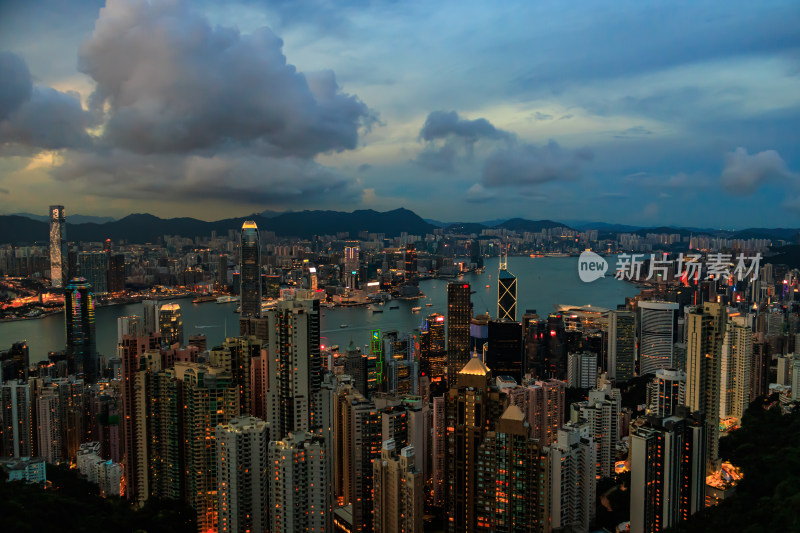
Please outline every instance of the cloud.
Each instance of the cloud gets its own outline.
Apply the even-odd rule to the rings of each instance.
[[[489,121],[484,118],[472,120],[461,118],[456,111],[433,111],[428,116],[420,132],[420,137],[426,141],[431,141],[437,139],[443,139],[452,136],[463,139],[468,142],[473,143],[483,138],[497,140],[512,139],[513,135],[492,125]]]
[[[137,154],[123,150],[116,149],[106,153],[70,153],[63,164],[52,171],[53,176],[60,181],[75,183],[89,193],[106,197],[147,199],[160,195],[169,195],[186,200],[215,198],[221,201],[264,205],[289,204],[296,205],[330,201],[354,202],[358,195],[349,181],[335,171],[310,160],[297,157],[271,157],[248,153],[231,153],[208,156],[202,155],[180,156],[169,154]]]
[[[571,150],[562,149],[556,142],[551,140],[548,144],[541,146],[530,144],[520,144],[497,150],[488,157],[484,164],[482,184],[487,187],[500,187],[520,185],[534,185],[552,181],[573,180],[579,177],[582,164],[592,159],[592,153],[589,149]]]
[[[598,195],[599,198],[610,199],[624,199],[629,197],[626,193],[618,192],[603,192]]]
[[[361,173],[365,172],[372,168],[372,165],[365,163],[358,166],[357,169],[358,172]]]
[[[543,121],[547,120],[551,120],[554,118],[553,115],[544,113],[537,111],[534,114],[534,118],[537,120]]]
[[[73,148],[86,148],[92,143],[86,129],[92,125],[91,116],[83,110],[78,95],[61,92],[48,87],[34,85],[26,63],[19,56],[6,52],[0,54],[0,146],[14,145],[10,151],[4,150],[3,154],[28,152],[28,150]]]
[[[494,199],[495,195],[493,192],[489,191],[480,183],[475,183],[466,191],[466,201],[472,203],[483,203]]]
[[[458,149],[453,143],[447,143],[440,147],[436,147],[432,145],[426,146],[417,156],[414,162],[423,167],[438,172],[453,172],[455,169],[455,161]]]
[[[638,138],[644,136],[651,135],[653,132],[640,125],[628,128],[620,132],[613,137],[620,139],[634,138]]]
[[[785,162],[776,150],[768,150],[750,155],[745,148],[739,147],[733,152],[724,154],[724,166],[720,178],[720,182],[730,193],[740,195],[752,193],[762,185],[770,181],[778,182],[798,179],[798,174],[789,171]]]
[[[102,139],[110,145],[139,153],[187,153],[195,151],[225,149],[233,145],[250,145],[264,155],[309,157],[319,153],[353,149],[357,146],[360,128],[370,127],[376,119],[375,115],[358,97],[341,92],[332,72],[301,73],[288,63],[282,51],[283,41],[266,26],[245,35],[232,28],[214,26],[181,1],[159,2],[110,0],[101,11],[93,33],[79,49],[79,69],[97,82],[91,98],[93,112],[99,113],[107,106],[107,119]]]

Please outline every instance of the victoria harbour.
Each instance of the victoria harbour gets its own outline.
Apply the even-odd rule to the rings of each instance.
[[[552,257],[532,258],[526,257],[509,257],[509,269],[519,278],[518,311],[520,316],[528,309],[533,309],[541,316],[546,316],[558,304],[599,306],[612,309],[638,292],[635,285],[607,277],[592,283],[581,283],[577,273],[577,257]],[[329,345],[338,345],[343,349],[352,341],[362,348],[371,329],[410,331],[418,327],[426,315],[433,313],[446,313],[446,286],[450,279],[428,279],[420,282],[420,289],[425,295],[424,299],[394,300],[382,306],[383,312],[374,312],[364,306],[322,309],[322,343]],[[238,335],[238,315],[235,311],[238,303],[192,303],[192,297],[173,300],[180,305],[186,335],[206,334],[208,346],[217,346],[225,337]],[[0,343],[7,344],[23,340],[27,341],[32,362],[44,360],[49,352],[64,350],[64,314],[56,314],[40,319],[8,322],[0,324]],[[97,347],[99,354],[109,357],[115,354],[117,343],[117,317],[141,315],[141,303],[101,307],[96,308]],[[496,312],[498,258],[489,258],[484,273],[469,272],[457,279],[471,284],[475,314]],[[412,312],[413,307],[421,307],[420,312]]]

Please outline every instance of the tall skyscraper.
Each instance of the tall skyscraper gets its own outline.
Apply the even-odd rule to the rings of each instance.
[[[634,369],[636,348],[635,337],[635,317],[633,312],[617,310],[608,312],[608,343],[607,347],[608,359],[607,369],[608,377],[616,382],[626,382],[634,377]]]
[[[291,433],[303,431],[313,432],[319,425],[317,403],[322,381],[322,361],[320,351],[320,313],[318,300],[284,300],[278,302],[276,308],[268,312],[270,339],[268,350],[268,385],[267,406],[272,440],[282,439]]]
[[[65,289],[65,308],[66,352],[75,374],[89,383],[94,383],[98,376],[98,355],[96,349],[96,341],[94,307],[94,297],[90,286],[84,278],[73,278]]]
[[[569,387],[586,388],[591,388],[595,386],[597,382],[597,354],[588,352],[582,353],[570,353],[568,356],[567,383]]]
[[[219,511],[218,533],[238,533],[267,531],[270,526],[270,516],[269,479],[273,469],[268,462],[269,431],[267,423],[257,418],[244,416],[231,419],[227,424],[218,425],[215,430],[217,459]]]
[[[507,270],[507,263],[501,262],[501,267],[498,274],[498,285],[497,316],[498,320],[505,320],[516,321],[517,307],[517,279],[511,272]]]
[[[143,300],[142,303],[143,308],[142,311],[142,321],[143,335],[147,336],[159,332],[160,328],[159,323],[159,303],[155,300]]]
[[[621,438],[621,394],[619,389],[612,389],[609,382],[605,382],[603,387],[590,389],[587,401],[572,404],[572,422],[578,422],[582,420],[588,421],[591,427],[593,439],[597,450],[596,455],[596,472],[597,478],[613,477],[616,457],[616,450]]]
[[[448,386],[452,387],[455,383],[456,377],[462,368],[466,365],[470,358],[469,350],[470,334],[470,320],[472,316],[472,308],[469,283],[452,282],[447,285],[447,301],[448,305],[447,320],[447,364]]]
[[[488,324],[488,340],[485,361],[486,365],[492,370],[493,376],[507,376],[513,378],[517,383],[521,383],[525,371],[523,366],[522,353],[522,324],[507,318],[506,320],[490,320]]]
[[[687,313],[687,326],[686,405],[692,412],[699,411],[704,415],[706,426],[706,468],[709,475],[719,467],[719,421],[722,347],[727,319],[726,309],[722,304],[708,302]]]
[[[240,280],[241,308],[240,317],[260,317],[262,304],[261,261],[259,229],[254,221],[246,221],[242,224],[240,250]]]
[[[0,427],[2,436],[2,456],[7,457],[30,457],[33,452],[32,444],[33,436],[33,428],[31,422],[31,405],[30,388],[28,383],[14,380],[3,383],[0,389],[0,410],[2,423]]]
[[[359,281],[358,277],[359,265],[359,241],[347,241],[344,248],[344,279],[345,287],[349,289],[355,289],[359,288]]]
[[[373,460],[374,533],[423,533],[423,519],[424,485],[423,474],[415,467],[415,450],[413,446],[404,447],[398,452],[395,441],[391,439],[384,441],[380,458]]]
[[[109,264],[108,269],[108,291],[113,293],[123,291],[125,288],[125,256],[122,254],[114,254],[109,256],[108,260]]]
[[[159,329],[163,343],[171,346],[176,343],[183,346],[184,337],[182,317],[181,312],[180,305],[175,303],[161,305],[159,312]]]
[[[68,278],[67,265],[66,230],[65,210],[64,206],[58,205],[50,206],[50,236],[49,241],[51,286],[54,288],[62,288],[65,282]]]
[[[566,384],[562,381],[552,379],[544,381],[537,381],[531,384],[516,387],[507,391],[509,403],[519,406],[525,415],[525,418],[529,425],[530,437],[539,440],[540,446],[549,446],[557,440],[558,431],[564,423],[565,393]]]
[[[108,277],[109,269],[108,254],[103,251],[93,251],[89,252],[79,252],[78,257],[79,275],[87,281],[91,286],[93,293],[98,294],[103,294],[108,292]]]
[[[549,522],[553,529],[571,527],[578,531],[587,531],[595,513],[596,455],[596,447],[592,437],[592,429],[588,421],[579,424],[567,423],[558,432],[558,439],[549,449],[549,500],[546,511],[549,516]]]
[[[640,342],[639,351],[640,375],[653,374],[660,368],[673,368],[673,355],[675,312],[679,307],[678,303],[641,301],[638,305],[640,313]]]
[[[490,387],[491,375],[490,370],[476,357],[472,357],[458,373],[456,381],[449,389],[447,403],[447,482],[449,486],[447,493],[447,513],[446,528],[449,533],[477,531],[478,526],[477,501],[478,495],[478,447],[502,413],[502,404],[498,392]]]
[[[333,514],[332,509],[332,492],[330,488],[330,475],[325,444],[322,438],[301,431],[269,443],[269,470],[271,497],[268,502],[271,507],[271,533],[292,533],[300,531],[312,533],[322,533],[332,531]]]
[[[648,384],[648,407],[651,414],[661,417],[668,417],[675,413],[679,406],[685,405],[686,379],[686,375],[683,371],[675,369],[658,369],[656,373],[655,377],[652,383]]]
[[[689,416],[686,409],[682,408],[680,413],[667,417],[649,417],[645,424],[633,426],[630,446],[631,467],[630,506],[631,512],[630,529],[631,533],[655,533],[673,527],[704,507],[705,477],[705,425],[701,415]]]
[[[419,349],[420,371],[425,375],[429,376],[432,380],[444,379],[447,362],[447,355],[445,339],[445,316],[437,313],[427,316],[419,336]]]
[[[721,369],[721,394],[720,417],[734,417],[740,420],[750,402],[751,376],[751,370],[753,361],[753,332],[744,316],[731,316],[728,322],[723,343]]]

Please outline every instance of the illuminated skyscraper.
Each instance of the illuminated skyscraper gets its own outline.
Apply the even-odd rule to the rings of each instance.
[[[639,375],[652,374],[660,368],[674,368],[673,356],[675,311],[679,308],[679,304],[667,302],[655,302],[643,301],[638,304],[640,312],[640,335],[639,358],[640,366]]]
[[[347,241],[344,250],[344,280],[346,288],[357,289],[359,284],[358,276],[359,264],[359,245],[358,241]]]
[[[245,221],[242,226],[240,249],[240,271],[241,317],[261,317],[262,288],[260,266],[261,262],[259,232],[256,223],[252,221]]]
[[[65,290],[65,308],[66,351],[68,359],[72,364],[76,375],[90,383],[94,383],[98,375],[98,356],[96,348],[94,305],[94,296],[88,283],[84,278],[73,278]]]
[[[453,387],[458,373],[470,359],[469,347],[470,339],[470,321],[472,317],[472,307],[470,295],[470,284],[461,282],[450,282],[447,288],[447,301],[448,305],[447,318],[447,364],[448,386]]]
[[[10,380],[2,385],[0,389],[0,411],[2,423],[0,427],[2,438],[2,449],[4,457],[31,457],[32,451],[33,429],[31,423],[31,407],[30,388],[28,383],[15,380]]]
[[[108,273],[109,269],[108,254],[103,251],[94,251],[92,252],[80,252],[78,255],[78,260],[80,276],[84,278],[91,286],[93,293],[98,294],[108,293]]]
[[[549,446],[556,441],[558,431],[564,423],[564,409],[566,384],[562,381],[553,379],[545,381],[539,381],[523,386],[518,386],[507,391],[510,403],[519,406],[525,415],[525,418],[529,425],[530,436],[539,441],[540,446]]]
[[[648,404],[649,412],[660,417],[668,417],[675,413],[679,406],[685,405],[686,373],[676,369],[658,369],[652,383],[648,384]]]
[[[437,312],[426,317],[423,328],[419,336],[419,349],[420,371],[425,375],[430,376],[432,380],[444,378],[447,361],[447,354],[445,340],[445,317]]]
[[[418,274],[417,255],[414,244],[407,244],[404,256],[404,264],[405,282],[408,284],[418,284],[419,275]]]
[[[173,303],[162,305],[159,312],[159,327],[163,343],[171,346],[176,343],[182,346],[184,338],[183,335],[183,325],[181,311],[179,304]]]
[[[498,285],[497,316],[498,320],[505,320],[516,321],[517,305],[517,279],[507,268],[507,254],[504,259],[501,255],[498,277]]]
[[[721,377],[721,396],[720,417],[732,416],[740,420],[750,402],[751,372],[753,353],[753,338],[752,331],[744,316],[734,316],[729,318],[722,350]]]
[[[322,377],[322,361],[320,351],[320,313],[318,300],[284,300],[278,302],[276,308],[268,312],[270,339],[268,350],[268,382],[267,405],[272,440],[279,440],[291,433],[306,431],[313,432],[320,424],[316,403],[321,389]]]
[[[217,426],[215,430],[218,474],[219,522],[219,533],[261,532],[269,529],[270,518],[269,478],[272,470],[268,462],[268,454],[269,432],[267,423],[257,418],[243,416],[232,419],[229,423]]]
[[[699,411],[705,416],[706,428],[706,468],[709,475],[719,467],[719,423],[722,347],[727,319],[726,307],[720,304],[707,302],[687,314],[686,326],[687,334],[686,391],[686,405],[692,412]]]
[[[626,382],[634,377],[634,368],[636,347],[635,338],[635,317],[632,312],[619,310],[608,312],[608,362],[607,367],[608,377],[616,382]]]
[[[50,207],[50,236],[49,240],[50,252],[50,268],[51,286],[54,288],[62,288],[67,277],[67,260],[66,237],[66,228],[65,211],[64,206],[56,205]]]

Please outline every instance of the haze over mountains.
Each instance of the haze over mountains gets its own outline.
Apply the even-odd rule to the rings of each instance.
[[[314,235],[332,235],[345,232],[355,239],[360,232],[381,233],[394,238],[404,232],[414,235],[424,235],[442,227],[450,232],[462,234],[478,233],[487,228],[503,228],[520,232],[540,232],[543,228],[566,227],[582,231],[592,229],[610,235],[618,232],[653,233],[707,234],[729,238],[763,238],[796,242],[799,230],[795,228],[751,228],[735,231],[693,228],[658,227],[650,228],[583,221],[561,222],[549,220],[530,220],[519,218],[472,223],[466,222],[449,223],[423,219],[408,209],[401,208],[390,211],[358,210],[352,212],[326,211],[293,211],[283,212],[265,211],[247,216],[208,222],[192,218],[163,219],[149,214],[132,214],[118,220],[107,217],[72,215],[67,218],[67,236],[69,241],[101,241],[107,239],[132,243],[155,243],[164,235],[177,235],[190,238],[210,235],[213,230],[222,235],[233,229],[239,229],[244,220],[253,219],[262,231],[271,231],[281,237],[310,238]],[[49,222],[46,216],[21,213],[10,215],[0,215],[0,243],[20,244],[47,241]]]

